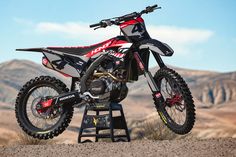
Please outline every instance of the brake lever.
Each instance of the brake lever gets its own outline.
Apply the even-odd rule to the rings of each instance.
[[[97,27],[93,29],[96,30],[100,28],[104,28],[100,26]]]
[[[154,10],[161,9],[161,7],[155,7],[157,8],[152,8],[147,11],[149,13],[153,12]]]

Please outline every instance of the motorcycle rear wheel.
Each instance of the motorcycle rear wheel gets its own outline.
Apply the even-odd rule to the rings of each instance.
[[[192,129],[194,125],[195,121],[195,107],[193,99],[190,91],[186,83],[180,75],[172,69],[166,67],[158,70],[154,77],[154,79],[157,85],[160,90],[164,100],[163,104],[158,104],[154,96],[154,102],[161,119],[165,124],[168,128],[177,134],[179,134],[183,135],[189,133]]]
[[[47,99],[69,91],[65,84],[59,80],[53,77],[45,76],[40,76],[27,82],[19,92],[16,100],[15,107],[15,112],[17,121],[24,132],[31,136],[35,138],[42,139],[49,139],[59,135],[66,129],[70,122],[73,115],[73,109],[72,105],[61,104],[61,105],[56,107],[52,106],[44,111],[38,112],[35,106],[43,99]]]

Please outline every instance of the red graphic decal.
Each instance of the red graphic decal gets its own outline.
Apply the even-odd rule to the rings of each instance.
[[[120,24],[120,28],[122,28],[126,27],[130,25],[133,25],[140,22],[144,22],[144,20],[140,17],[138,17],[138,18],[124,22]]]
[[[126,55],[125,54],[119,53],[112,53],[109,55],[111,55],[118,58],[122,58]]]
[[[103,45],[102,46],[95,49],[85,55],[85,56],[90,58],[91,57],[96,54],[104,50],[109,47],[109,45],[113,42],[111,40],[107,42]]]
[[[104,41],[99,43],[88,46],[61,46],[63,47],[59,46],[54,46],[46,47],[50,49],[51,48],[87,48],[91,47],[104,43],[111,41],[111,39]]]
[[[155,96],[156,98],[160,98],[161,97],[161,93],[156,93]]]
[[[127,41],[119,40],[114,40],[110,46],[108,47],[113,47],[122,46],[124,44],[129,43]]]
[[[48,62],[47,58],[43,58],[42,60],[42,64],[45,65],[47,65],[49,61]]]
[[[68,74],[64,73],[60,71],[57,72],[61,73],[63,76],[68,77],[73,77]]]

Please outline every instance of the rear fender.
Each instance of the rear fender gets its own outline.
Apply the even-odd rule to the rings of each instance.
[[[170,46],[165,43],[163,43],[155,39],[147,39],[149,40],[145,40],[141,42],[140,43],[139,49],[141,50],[148,49],[163,56],[172,56],[174,52],[172,48]]]
[[[80,77],[80,72],[81,72],[83,68],[86,63],[82,60],[75,65],[74,64],[74,63],[70,61],[71,59],[67,57],[69,56],[64,56],[56,54],[49,53],[47,52],[43,52],[43,53],[45,57],[43,57],[42,64],[47,67],[53,69],[57,71],[65,76],[72,77]],[[80,58],[75,58],[78,59]]]
[[[57,71],[65,76],[72,77],[80,77],[80,73],[82,70],[86,62],[83,60],[79,58],[74,57],[74,60],[76,60],[77,65],[73,65],[75,64],[71,62],[69,58],[71,56],[66,56],[63,52],[52,50],[45,48],[27,48],[25,49],[16,49],[16,51],[24,51],[39,52],[43,53],[44,57],[42,59],[42,64],[46,67],[53,70]]]
[[[16,49],[16,51],[25,51],[38,52],[43,52],[44,48],[25,48],[23,49]]]

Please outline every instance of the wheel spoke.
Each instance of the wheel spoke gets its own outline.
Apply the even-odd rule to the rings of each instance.
[[[185,121],[186,117],[185,112],[186,114],[185,104],[183,99],[179,104],[175,104],[172,106],[172,104],[168,104],[171,105],[171,106],[166,105],[165,109],[171,119],[178,125],[183,125]],[[166,78],[162,78],[161,80],[160,87],[161,92],[165,100],[168,98],[168,99],[172,99],[176,94],[180,93],[178,87],[175,83],[171,82],[170,81],[170,80]],[[181,113],[180,109],[184,109],[183,110]],[[175,106],[178,105],[180,106]]]
[[[54,89],[52,87],[46,86],[42,86],[44,87],[39,87],[35,89],[34,90],[30,95],[26,104],[26,113],[30,122],[36,127],[41,129],[46,130],[56,124],[60,118],[60,115],[54,118],[51,118],[51,113],[53,109],[53,108],[46,109],[48,110],[46,111],[42,111],[44,112],[40,113],[36,110],[36,106],[42,99],[43,98],[52,97],[58,95],[58,92]]]

